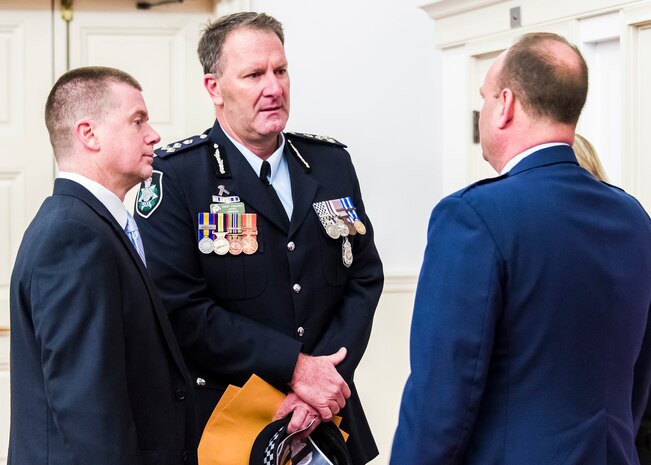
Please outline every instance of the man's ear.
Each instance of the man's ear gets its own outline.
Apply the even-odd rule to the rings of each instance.
[[[511,89],[507,88],[503,88],[500,92],[498,97],[500,106],[500,111],[498,117],[498,128],[503,129],[513,120],[515,107],[515,97]]]
[[[223,105],[223,99],[222,95],[219,81],[214,74],[210,73],[211,74],[205,74],[203,78],[204,86],[209,94],[211,99],[215,105],[219,106]]]
[[[96,131],[96,126],[94,121],[87,119],[83,119],[78,121],[75,125],[74,130],[75,135],[80,142],[82,144],[88,149],[94,151],[98,151],[100,148],[100,142],[97,136]]]

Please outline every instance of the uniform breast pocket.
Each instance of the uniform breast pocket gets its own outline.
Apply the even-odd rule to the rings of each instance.
[[[153,450],[141,450],[140,452],[142,460],[144,465],[156,465],[160,463],[157,451]]]
[[[220,256],[215,254],[205,257],[206,262],[206,275],[212,290],[219,299],[230,300],[248,300],[258,296],[266,289],[268,278],[268,271],[265,265],[264,238],[260,233],[257,237],[258,247],[256,253],[250,254],[240,253],[236,256],[229,253]]]
[[[335,239],[328,238],[321,239],[320,250],[322,267],[325,277],[327,283],[333,286],[342,286],[346,283],[348,276],[348,268],[344,266],[342,257],[343,255],[343,238]],[[349,237],[349,243],[353,243]]]

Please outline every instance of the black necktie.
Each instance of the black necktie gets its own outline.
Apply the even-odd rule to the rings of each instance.
[[[268,185],[269,183],[268,177],[269,177],[271,170],[270,164],[269,162],[265,160],[262,164],[259,176],[261,181]]]
[[[286,226],[290,225],[286,210],[284,208],[275,190],[268,180],[269,175],[271,170],[270,163],[265,160],[262,164],[259,176],[261,181],[269,188],[269,194],[272,200],[282,217],[284,221]]]

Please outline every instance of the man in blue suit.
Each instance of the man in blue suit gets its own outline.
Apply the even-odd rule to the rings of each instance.
[[[411,334],[411,373],[404,392],[391,460],[391,465],[458,464],[497,465],[623,465],[638,464],[634,438],[647,402],[650,381],[649,310],[651,302],[651,221],[638,202],[621,190],[598,181],[578,165],[572,149],[575,127],[587,95],[587,67],[578,49],[556,34],[528,34],[495,60],[480,90],[484,101],[479,123],[483,155],[500,176],[476,183],[442,200],[432,213],[428,234],[428,243],[418,285]]]
[[[161,139],[148,122],[148,115],[139,84],[130,75],[113,68],[91,67],[75,69],[63,75],[52,89],[46,107],[46,121],[59,170],[52,196],[46,199],[24,236],[11,279],[11,424],[8,463],[12,465],[55,465],[86,464],[103,465],[196,464],[193,391],[181,354],[161,302],[146,271],[143,248],[134,229],[135,222],[122,203],[127,190],[152,174],[153,145]]]

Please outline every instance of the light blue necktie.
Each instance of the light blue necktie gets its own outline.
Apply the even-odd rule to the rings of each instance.
[[[128,213],[127,223],[125,229],[126,234],[138,253],[143,263],[146,267],[146,262],[143,244],[138,230],[137,225],[133,217]]]

